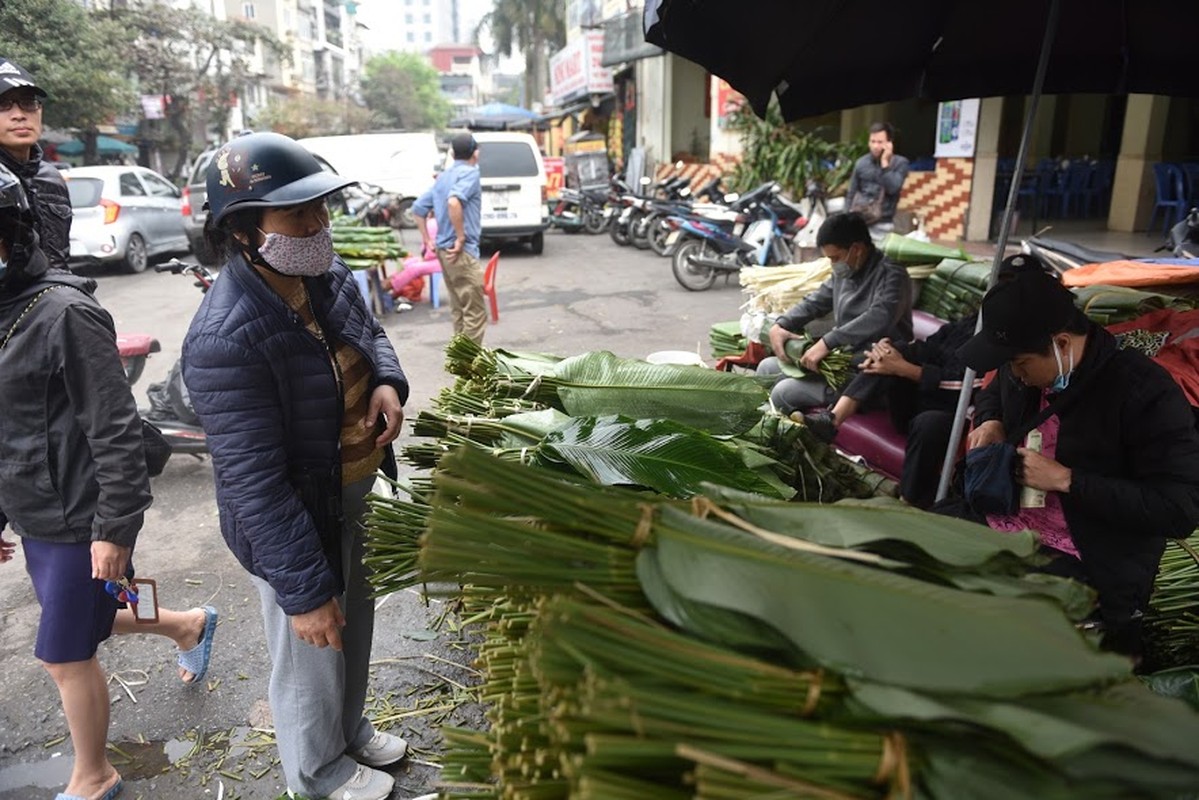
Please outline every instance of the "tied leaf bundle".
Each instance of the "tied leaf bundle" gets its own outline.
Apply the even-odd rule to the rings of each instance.
[[[1145,624],[1146,660],[1158,667],[1199,666],[1199,533],[1183,541],[1168,540],[1159,568]]]
[[[854,354],[849,347],[838,347],[833,349],[819,362],[817,370],[826,383],[834,389],[843,389],[853,377],[853,362]],[[800,338],[789,339],[785,345],[785,351],[791,360],[790,364],[780,358],[779,366],[785,376],[797,378],[806,377],[810,372],[799,364],[802,355],[815,344],[816,340],[805,331]]]
[[[381,261],[402,259],[409,254],[400,245],[392,228],[384,227],[347,226],[338,223],[332,229],[334,250],[351,269],[364,269],[377,266]]]
[[[488,770],[483,778],[481,742],[466,732],[454,732],[468,751],[446,760],[450,797],[708,797],[743,797],[748,785],[778,797],[956,797],[1065,796],[1082,786],[1090,797],[1175,798],[1199,777],[1199,757],[1188,744],[1199,734],[1199,718],[1179,703],[1155,697],[1131,680],[1127,661],[1099,652],[1077,634],[1056,601],[1066,580],[1018,575],[1034,563],[1035,541],[903,508],[805,506],[734,493],[684,503],[579,482],[464,448],[442,462],[420,563],[420,580],[461,582],[466,607],[488,626],[479,663],[488,677],[481,692],[489,701]],[[494,793],[479,796],[479,780]]]
[[[709,335],[709,344],[712,357],[719,358],[741,354],[745,351],[747,344],[746,337],[742,334],[739,320],[727,322],[714,323],[710,328]]]

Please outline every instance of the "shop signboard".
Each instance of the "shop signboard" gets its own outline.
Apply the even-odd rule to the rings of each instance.
[[[939,103],[937,121],[937,131],[934,154],[936,158],[970,158],[974,157],[980,99],[975,98]]]
[[[596,94],[610,94],[613,90],[612,73],[601,65],[603,54],[603,35],[601,31],[589,30],[571,41],[550,59],[551,97],[554,103],[559,106],[574,100]]]

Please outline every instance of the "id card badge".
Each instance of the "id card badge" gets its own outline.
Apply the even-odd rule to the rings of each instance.
[[[146,624],[159,622],[159,614],[157,598],[157,588],[156,581],[152,579],[137,577],[133,583],[138,596],[138,602],[132,606],[135,622]]]

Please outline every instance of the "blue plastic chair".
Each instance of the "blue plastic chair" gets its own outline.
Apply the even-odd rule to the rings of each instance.
[[[1187,162],[1179,165],[1180,169],[1183,171],[1187,186],[1187,190],[1186,198],[1190,207],[1199,207],[1199,162]]]
[[[1155,179],[1155,204],[1146,234],[1152,234],[1159,210],[1163,212],[1163,222],[1162,235],[1164,236],[1169,229],[1186,215],[1188,206],[1185,175],[1179,167],[1171,163],[1157,162],[1152,165]]]

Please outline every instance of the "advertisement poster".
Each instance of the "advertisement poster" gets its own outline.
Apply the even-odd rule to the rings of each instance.
[[[561,157],[547,157],[543,159],[546,172],[546,195],[548,200],[557,200],[564,186],[565,170],[565,159]]]
[[[717,127],[724,130],[729,126],[731,117],[745,102],[745,97],[733,89],[724,79],[714,78],[716,85],[716,101]]]
[[[974,98],[940,103],[938,108],[937,129],[934,156],[938,158],[973,158],[975,150],[980,99]]]

